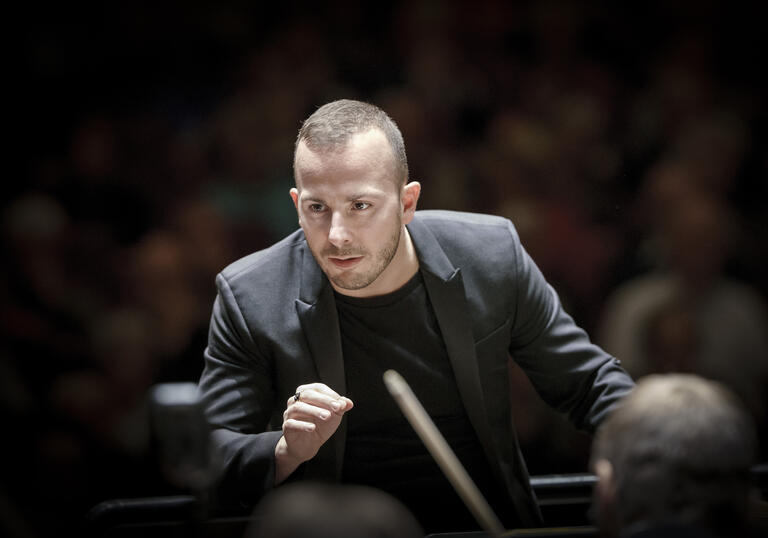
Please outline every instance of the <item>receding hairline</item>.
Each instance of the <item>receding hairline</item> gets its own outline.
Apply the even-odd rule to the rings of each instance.
[[[404,142],[402,134],[393,119],[377,106],[366,102],[346,99],[341,99],[326,104],[320,107],[303,122],[298,134],[294,149],[294,177],[296,181],[296,157],[299,146],[303,141],[308,150],[318,153],[342,152],[348,146],[351,139],[359,134],[366,133],[373,129],[377,129],[386,137],[393,159],[397,186],[401,186],[407,183],[409,174]]]
[[[296,146],[293,165],[294,169],[294,179],[297,187],[299,187],[299,181],[297,163],[299,152],[299,148],[303,146],[304,151],[321,157],[334,156],[342,154],[347,151],[356,139],[368,135],[373,132],[379,132],[386,143],[388,150],[388,156],[393,175],[393,182],[398,188],[406,184],[406,178],[402,176],[401,170],[395,152],[385,133],[378,126],[372,126],[365,130],[351,134],[343,144],[336,144],[329,146],[314,147],[303,139],[298,139]]]

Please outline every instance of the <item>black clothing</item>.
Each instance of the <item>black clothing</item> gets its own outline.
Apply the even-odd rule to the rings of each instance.
[[[391,367],[420,389],[417,396],[477,485],[509,527],[514,524],[513,507],[507,503],[500,485],[494,478],[481,446],[464,409],[439,327],[424,287],[421,272],[417,273],[406,285],[392,293],[372,298],[357,298],[336,294],[336,302],[339,315],[348,397],[355,401],[355,412],[347,414],[348,430],[342,481],[377,487],[397,497],[412,511],[427,533],[479,529],[476,522],[387,391],[381,375]]]

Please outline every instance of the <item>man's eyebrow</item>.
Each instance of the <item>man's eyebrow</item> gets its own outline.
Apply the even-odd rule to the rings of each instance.
[[[382,195],[379,191],[375,190],[371,190],[371,191],[355,193],[347,197],[347,201],[354,201],[362,199],[371,198],[378,198]]]
[[[315,202],[324,203],[326,202],[322,199],[318,197],[310,195],[306,196],[302,196],[301,199],[302,202]]]
[[[381,198],[382,194],[377,190],[371,190],[366,192],[360,191],[347,196],[346,197],[346,201],[351,202],[363,199]],[[305,196],[301,195],[301,202],[314,202],[326,204],[325,200],[315,195],[310,194]]]

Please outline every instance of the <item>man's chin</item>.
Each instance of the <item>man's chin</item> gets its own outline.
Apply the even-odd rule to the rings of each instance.
[[[356,291],[364,288],[371,284],[367,281],[358,281],[353,279],[331,278],[331,282],[333,283],[335,287],[341,290],[350,291]]]
[[[357,291],[365,288],[372,284],[375,280],[375,276],[373,279],[369,274],[355,274],[349,271],[339,274],[334,275],[326,273],[329,279],[338,290],[353,291]]]

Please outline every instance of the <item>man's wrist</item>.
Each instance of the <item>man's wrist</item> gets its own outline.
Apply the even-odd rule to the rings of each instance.
[[[289,454],[287,443],[284,436],[282,436],[275,447],[275,485],[277,486],[286,480],[303,462]]]

